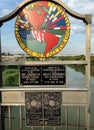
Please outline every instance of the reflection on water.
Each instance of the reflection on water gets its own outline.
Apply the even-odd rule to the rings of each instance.
[[[79,86],[81,89],[84,85],[85,87],[85,77],[82,73],[78,72],[75,71],[75,70],[68,67],[67,66],[66,73],[66,79],[68,87],[73,87],[71,88],[75,87],[74,88]],[[33,128],[28,127],[25,126],[25,109],[26,108],[22,107],[22,126],[21,125],[20,127],[19,117],[20,119],[19,107],[13,107],[11,108],[12,126],[13,129],[12,130],[30,130]],[[75,125],[77,120],[76,119],[76,113],[77,115],[76,110],[77,108],[76,107],[72,107],[70,106],[68,110],[69,115],[68,117],[69,123],[68,130],[77,130],[76,126]],[[93,117],[94,113],[94,100],[93,102],[94,96],[94,77],[91,77],[91,96],[90,111],[91,116],[90,121],[90,123],[92,127],[91,126],[90,130],[94,130],[94,115]],[[83,126],[85,122],[84,121],[84,116],[85,118],[84,111],[84,107],[81,107],[80,110],[80,129],[78,130],[84,130],[84,127]],[[60,128],[56,128],[56,130],[66,130],[65,123],[64,125],[65,121],[65,109],[63,106],[62,111],[62,122],[63,126]],[[5,121],[5,130],[8,130],[9,124],[8,126],[9,122],[8,118],[6,118]],[[43,128],[41,127],[39,128],[34,128],[36,130],[40,130]],[[45,130],[48,129],[46,130],[50,129],[48,130],[53,130],[53,128],[45,128]],[[6,117],[8,117],[8,113],[6,113]],[[23,129],[21,128],[22,127],[23,127]]]
[[[80,72],[76,72],[75,70],[68,67],[67,68],[67,83],[70,84],[71,88],[72,87],[78,86],[82,88],[85,84],[85,75],[84,75]],[[90,119],[90,123],[91,127],[90,130],[94,130],[94,77],[91,77],[90,80],[91,93],[90,108],[90,117],[91,115]]]
[[[67,66],[66,73],[67,81],[67,85],[69,85],[69,87],[76,88],[74,87],[79,87],[83,88],[85,85],[85,76],[80,72],[76,72],[75,70],[68,67]]]

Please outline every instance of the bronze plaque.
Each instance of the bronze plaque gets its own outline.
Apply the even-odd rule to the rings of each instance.
[[[62,101],[61,96],[61,92],[27,92],[25,93],[25,97],[26,113],[26,126],[34,126],[32,127],[37,126],[61,126],[61,99]]]
[[[44,107],[43,105],[44,111],[44,126],[61,126],[61,93],[59,92],[44,92],[43,95],[43,103]]]
[[[26,111],[26,126],[43,126],[43,116],[42,101],[42,93],[40,92],[27,92],[25,93],[25,97]]]

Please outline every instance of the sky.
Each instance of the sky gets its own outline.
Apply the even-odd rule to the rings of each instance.
[[[71,30],[70,37],[68,41],[68,42],[64,48],[59,54],[60,55],[71,55],[69,54],[76,55],[85,54],[85,50],[86,36],[86,27],[83,21],[79,20],[74,18],[69,15],[68,14],[69,21],[70,19]],[[7,52],[15,54],[24,53],[20,46],[18,44],[16,40],[14,30],[15,22],[16,18],[14,18],[14,19],[8,22],[4,23],[2,27],[1,28],[1,38],[2,48],[2,52]],[[92,18],[91,35],[91,54],[94,54],[94,0],[60,0],[64,3],[71,9],[76,12],[82,14],[92,14]],[[0,17],[6,16],[8,14],[16,8],[18,4],[22,2],[24,0],[0,0]]]

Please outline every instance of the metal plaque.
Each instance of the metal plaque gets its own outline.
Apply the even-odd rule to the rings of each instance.
[[[40,66],[20,66],[20,84],[23,85],[37,85],[41,84],[41,70]]]
[[[65,75],[66,77],[65,70],[65,66],[63,65],[52,65],[54,66],[51,65],[49,66],[43,66],[42,69],[42,77],[43,81],[42,81],[44,85],[50,85],[48,84],[53,85],[65,85],[66,84],[66,80]]]
[[[66,72],[65,65],[51,65],[41,66],[43,65],[39,66],[40,65],[36,66],[20,66],[20,85],[66,85]]]
[[[43,95],[43,101],[44,107],[43,105],[44,109],[44,126],[61,126],[61,93],[59,92],[44,92]]]
[[[25,97],[26,111],[26,125],[29,126],[43,126],[43,117],[42,102],[42,93],[40,92],[27,92],[25,93]]]
[[[32,127],[37,126],[61,126],[61,92],[27,92],[25,93],[25,97],[26,113],[26,126],[34,126]]]

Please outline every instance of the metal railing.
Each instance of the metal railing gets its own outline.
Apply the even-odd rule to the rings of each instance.
[[[25,126],[26,122],[25,115],[26,117],[25,106],[25,92],[36,91],[48,91],[48,89],[49,89],[51,92],[52,88],[31,88],[15,87],[14,88],[10,87],[6,88],[8,87],[0,89],[0,90],[2,93],[2,100],[1,107],[4,113],[2,118],[4,122],[4,126],[3,130],[15,130],[15,126],[17,130],[25,130],[36,129],[36,127],[27,127]],[[87,118],[85,117],[87,114],[87,110],[86,112],[87,106],[87,89],[83,89],[75,88],[77,89],[69,88],[60,88],[62,87],[58,88],[58,91],[61,91],[62,93],[62,116],[62,126],[60,127],[51,127],[54,129],[74,130],[82,130],[86,128],[87,130]],[[44,127],[39,127],[42,129],[46,129],[46,127],[42,126]],[[55,91],[57,90],[57,87],[52,89]],[[16,126],[15,124],[16,122]]]
[[[87,130],[86,126],[85,123],[86,125],[85,116],[85,107],[79,106],[63,106],[62,104],[62,126],[57,128],[57,127],[55,128],[59,129],[62,128],[60,129],[69,130],[81,130],[85,129]],[[7,105],[9,106],[3,106],[2,109],[5,109],[6,113],[2,115],[4,116],[2,118],[4,122],[4,128],[5,126],[4,130],[25,130],[36,129],[36,127],[26,127],[25,124],[25,115],[23,113],[24,109],[25,111],[25,106],[13,106]],[[45,129],[48,127],[43,127],[45,126],[39,128],[43,129]],[[17,112],[14,114],[13,116],[13,112]],[[54,130],[54,127],[50,127],[53,128]],[[16,118],[15,116],[16,114]]]

